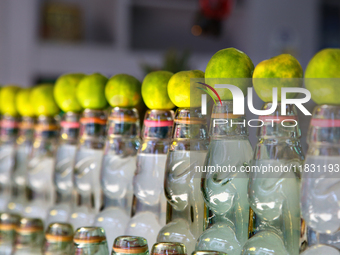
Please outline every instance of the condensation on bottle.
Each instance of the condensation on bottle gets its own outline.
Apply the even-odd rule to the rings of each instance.
[[[167,158],[164,185],[165,195],[168,201],[167,208],[167,225],[161,229],[157,238],[157,242],[179,242],[184,243],[189,253],[195,250],[195,245],[198,238],[204,230],[204,213],[206,209],[200,187],[201,183],[202,175],[201,171],[196,171],[195,169],[204,165],[204,161],[206,157],[209,141],[207,130],[207,122],[205,116],[201,114],[200,108],[192,108],[190,109],[177,109],[175,117],[173,133]]]
[[[146,239],[142,237],[134,236],[120,236],[115,239],[112,247],[112,251],[111,255],[148,255],[149,253],[148,244]]]
[[[104,228],[109,243],[112,244],[116,237],[123,235],[131,215],[131,211],[133,192],[133,178],[136,166],[136,157],[138,148],[140,144],[140,122],[138,112],[135,108],[124,108],[116,107],[111,110],[110,115],[108,119],[106,140],[104,150],[103,162],[101,167],[100,182],[101,188],[103,195],[103,199],[100,212],[95,217],[94,225]]]
[[[223,101],[222,104],[214,104],[210,124],[210,143],[204,166],[202,180],[202,192],[207,208],[205,215],[205,221],[206,229],[199,238],[196,245],[196,250],[216,250],[227,253],[230,255],[239,255],[248,237],[249,210],[248,195],[248,175],[241,168],[249,165],[253,155],[253,151],[249,141],[247,127],[241,123],[245,123],[245,116],[237,115],[233,114],[233,101]]]
[[[164,194],[164,179],[166,164],[166,159],[171,137],[173,124],[173,119],[174,113],[170,110],[148,110],[145,115],[142,136],[143,140],[138,152],[137,159],[137,169],[133,179],[134,195],[132,211],[132,218],[129,223],[126,230],[126,235],[137,235],[142,236],[147,239],[149,244],[152,245],[156,242],[157,236],[160,230],[166,223],[166,211],[167,201]]]
[[[106,119],[107,117],[105,111],[97,110],[85,109],[80,120],[80,131],[77,150],[76,153],[75,158],[73,175],[74,187],[76,195],[76,202],[72,209],[68,222],[72,224],[73,228],[76,229],[82,226],[89,226],[93,225],[95,215],[99,212],[102,201],[102,196],[100,184],[100,170],[102,162],[105,137]]]
[[[108,246],[104,229],[99,227],[81,227],[76,230],[73,240],[74,244],[75,255],[109,255]]]
[[[254,155],[249,172],[249,187],[248,192],[250,208],[249,220],[249,234],[250,238],[246,243],[243,248],[242,254],[262,254],[269,251],[275,254],[286,254],[295,255],[299,254],[300,247],[304,245],[305,241],[301,234],[306,230],[300,228],[305,224],[301,224],[300,203],[300,174],[299,170],[303,163],[304,157],[300,142],[301,133],[298,122],[297,111],[295,105],[286,105],[286,115],[281,115],[281,104],[279,103],[274,111],[272,115],[259,116],[260,122],[264,124],[257,129],[258,142],[255,149]],[[263,107],[264,111],[276,106],[272,103],[267,103]]]
[[[60,123],[61,130],[59,136],[58,147],[56,153],[53,175],[53,179],[55,190],[55,203],[49,210],[46,221],[46,226],[54,222],[67,222],[71,211],[72,205],[75,204],[75,196],[73,184],[73,168],[79,133],[79,114],[71,112],[68,112],[64,114]]]
[[[340,208],[339,204],[340,196],[339,176],[340,168],[340,152],[339,148],[340,140],[340,107],[332,105],[320,105],[315,107],[313,113],[307,136],[308,149],[302,176],[301,195],[301,208],[302,216],[308,227],[307,235],[309,248],[301,254],[305,255],[328,254],[335,255],[339,255],[340,243],[340,233],[339,229],[340,223],[340,216],[338,212]]]
[[[53,223],[48,226],[48,227],[45,233],[45,237],[43,247],[43,251],[44,255],[73,255],[74,253],[73,236],[73,229],[71,225],[66,223]]]

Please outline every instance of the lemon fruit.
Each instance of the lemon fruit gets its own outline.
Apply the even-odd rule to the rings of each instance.
[[[107,106],[107,102],[105,96],[105,87],[108,80],[106,77],[98,73],[96,73],[89,75],[85,76],[78,84],[76,93],[77,99],[80,104],[83,108],[94,109],[103,109]]]
[[[142,85],[142,97],[146,105],[150,109],[166,110],[174,108],[175,106],[171,101],[169,97],[167,89],[168,83],[173,74],[173,73],[166,71],[155,71],[148,74],[144,79]]]
[[[53,91],[54,87],[53,84],[42,84],[35,86],[32,90],[30,94],[30,102],[34,110],[35,114],[35,115],[40,116],[40,115],[49,116],[53,116],[59,113],[59,108],[54,99]]]
[[[0,104],[1,114],[9,115],[14,117],[18,115],[18,111],[17,110],[15,101],[17,93],[21,90],[20,89],[18,86],[14,85],[7,85],[0,90]]]
[[[245,96],[247,95],[247,88],[252,86],[250,77],[251,78],[254,70],[254,66],[251,59],[243,52],[237,49],[233,48],[227,48],[221,50],[214,54],[208,63],[205,72],[205,82],[213,87],[217,84],[226,83],[234,85],[240,88]],[[232,100],[233,98],[232,93],[227,89],[220,89],[216,89],[222,101],[223,100]]]
[[[310,61],[307,66],[305,73],[305,84],[307,89],[311,92],[311,96],[313,101],[318,104],[323,104],[340,105],[340,90],[339,79],[335,79],[340,77],[340,49],[336,48],[327,48],[318,52]]]
[[[35,111],[34,108],[31,103],[30,98],[31,93],[32,89],[30,88],[24,88],[26,89],[21,89],[16,95],[16,100],[15,98],[16,106],[17,110],[21,116],[33,117],[35,115]]]
[[[259,97],[265,102],[271,102],[273,93],[272,91],[275,86],[277,89],[277,97],[279,103],[281,100],[281,87],[301,87],[302,85],[303,70],[300,64],[296,58],[289,54],[282,54],[263,61],[259,63],[256,67],[254,71],[253,78],[253,85],[256,92]],[[296,97],[297,93],[287,93],[285,98],[292,98]]]
[[[171,77],[168,83],[168,93],[169,97],[173,104],[180,108],[198,107],[201,105],[201,95],[203,92],[194,85],[196,84],[191,84],[190,79],[195,78],[204,78],[204,72],[197,70],[193,70],[189,71],[182,71],[175,74]]]
[[[54,88],[54,97],[56,102],[60,108],[61,109],[65,112],[79,112],[83,109],[79,102],[78,101],[76,95],[77,87],[79,83],[85,76],[84,74],[80,73],[76,73],[72,74],[66,74],[59,77],[56,82]]]
[[[105,95],[107,100],[112,107],[125,107],[127,108],[137,106],[141,99],[141,84],[139,80],[132,76],[127,74],[117,74],[109,79],[105,88]]]

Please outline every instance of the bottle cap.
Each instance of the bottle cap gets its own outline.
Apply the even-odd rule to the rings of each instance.
[[[22,234],[27,234],[34,233],[38,232],[43,231],[43,223],[41,219],[33,218],[21,218],[19,225],[16,229],[16,232]]]
[[[161,242],[153,245],[151,252],[152,255],[186,255],[186,249],[184,245],[184,244],[176,242]]]
[[[20,216],[15,214],[3,213],[1,213],[0,216],[0,230],[3,231],[9,231],[14,230],[17,228],[20,221]]]
[[[223,252],[217,251],[206,250],[202,251],[196,251],[192,252],[192,255],[226,255],[228,254]]]
[[[112,249],[114,253],[133,254],[143,253],[148,252],[148,248],[147,241],[145,238],[134,236],[120,236],[115,239]]]
[[[106,243],[106,237],[104,229],[99,227],[82,227],[77,229],[74,235],[73,241],[77,244],[99,244],[105,241]]]
[[[45,234],[45,238],[47,242],[72,242],[73,240],[73,229],[71,225],[66,223],[53,223],[48,226],[48,227]]]

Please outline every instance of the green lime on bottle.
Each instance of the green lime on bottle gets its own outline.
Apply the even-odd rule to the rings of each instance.
[[[54,88],[54,94],[55,100],[59,107],[65,112],[78,112],[82,111],[83,108],[79,102],[78,102],[76,94],[77,90],[77,87],[79,83],[85,76],[85,74],[79,73],[71,73],[69,74],[65,74],[59,77],[56,82]]]
[[[16,95],[16,100],[15,98],[16,106],[17,110],[21,116],[24,116],[31,117],[35,116],[35,111],[33,105],[31,104],[30,97],[32,90],[31,88],[26,88],[19,90],[19,91]]]
[[[117,74],[110,78],[106,85],[105,90],[105,95],[107,100],[112,107],[122,107],[127,108],[134,107],[138,105],[141,99],[141,84],[139,80],[132,76],[127,74]]]
[[[168,93],[167,86],[168,88],[168,83],[173,74],[173,73],[166,71],[155,71],[148,74],[144,79],[142,85],[142,96],[144,101],[146,105],[149,109],[164,110],[169,110],[175,107],[175,106],[170,99]]]
[[[103,109],[107,106],[107,102],[105,96],[105,87],[108,80],[106,77],[99,73],[95,73],[90,75],[85,76],[79,83],[77,87],[76,96],[79,103],[83,108],[90,109]]]
[[[32,88],[30,95],[30,101],[35,113],[35,115],[39,116],[41,115],[48,116],[52,116],[57,115],[60,111],[59,107],[58,106],[55,101],[53,92],[54,88],[53,84],[40,84]]]
[[[19,114],[18,113],[15,100],[16,98],[17,93],[21,90],[20,89],[18,86],[14,85],[7,85],[0,90],[0,104],[1,114],[8,115],[15,117]]]

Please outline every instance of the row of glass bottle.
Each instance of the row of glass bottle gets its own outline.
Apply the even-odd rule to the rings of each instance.
[[[44,234],[43,223],[40,219],[24,218],[20,218],[19,215],[3,213],[0,215],[1,227],[0,231],[2,239],[1,253],[16,255],[96,255],[109,255],[108,244],[104,229],[99,227],[82,227],[78,229],[73,234],[73,229],[71,225],[66,223],[54,223],[50,224]],[[114,241],[112,247],[112,255],[134,254],[149,255],[148,243],[146,239],[142,237],[132,236],[119,236]],[[180,243],[155,243],[151,250],[151,254],[156,255],[166,255],[170,254],[175,255],[186,255],[186,249],[184,245]],[[225,253],[213,251],[197,251],[191,255],[226,255]]]
[[[246,119],[242,116],[233,116],[231,102],[226,102],[221,106],[214,106],[211,123],[217,124],[210,127],[211,141],[206,162],[204,162],[208,146],[207,128],[203,116],[196,110],[179,110],[176,115],[173,137],[168,156],[165,184],[165,194],[168,200],[167,220],[169,224],[161,230],[158,237],[158,241],[180,241],[186,244],[189,250],[193,250],[197,239],[206,227],[207,229],[198,240],[197,248],[227,250],[232,254],[240,254],[244,243],[243,254],[259,254],[273,250],[277,254],[298,254],[300,244],[304,244],[304,235],[299,242],[301,232],[299,202],[300,177],[298,172],[280,173],[269,178],[256,173],[247,174],[240,172],[207,173],[205,177],[194,171],[196,166],[231,166],[260,165],[285,165],[298,170],[304,159],[299,142],[300,131],[298,126],[292,127],[282,126],[279,106],[273,115],[280,121],[263,120],[264,125],[259,130],[259,139],[253,161],[252,150],[247,137],[247,129],[242,125],[230,126],[230,120],[241,123]],[[151,235],[157,235],[157,226],[153,223],[159,223],[160,228],[163,224],[156,218],[163,219],[165,205],[162,201],[162,171],[165,167],[166,154],[172,126],[172,115],[168,112],[150,111],[144,123],[143,142],[135,179],[135,193],[133,215],[137,215],[137,211],[142,212],[140,220],[130,224],[134,232],[141,228],[144,235],[151,229]],[[113,200],[115,191],[129,191],[129,184],[123,176],[129,173],[132,180],[134,166],[120,172],[110,179],[110,174],[102,174],[101,182],[106,204],[112,205],[108,214],[95,218],[107,226],[105,220],[114,218],[124,223],[117,213],[122,208],[129,208],[128,192],[124,192],[124,200]],[[77,183],[77,169],[82,169],[75,164],[75,185],[78,195],[78,204],[85,205],[84,210],[95,207],[93,201],[100,201],[94,191],[87,188],[100,187],[98,175],[94,177],[89,173],[96,174],[94,162],[100,163],[100,156],[93,156],[92,153],[76,157],[76,162],[86,161],[88,166],[79,171],[80,175],[89,177],[86,181]],[[127,147],[115,142],[113,137],[128,134],[134,153],[138,143],[138,122],[136,116],[131,118],[125,109],[116,109],[110,116],[107,140],[115,148],[119,148],[122,153]],[[85,111],[82,123],[80,144],[87,144],[95,149],[102,131],[100,117],[93,123],[96,117],[90,116],[95,111]],[[318,133],[329,135],[330,141],[322,141],[328,146],[336,143],[338,129],[323,131],[316,127]],[[321,114],[316,109],[316,119],[321,118],[329,111],[334,115],[338,109],[333,107],[319,107],[323,110]],[[297,120],[296,109],[288,106],[287,113],[293,124]],[[81,210],[71,213],[71,218],[86,218],[87,214]],[[148,168],[149,172],[137,182],[140,170]],[[150,159],[146,154],[155,152],[164,156]],[[229,124],[213,122],[214,118],[229,120]],[[206,212],[200,190],[201,178],[204,199],[208,208]],[[111,169],[117,169],[118,162],[110,161]],[[111,150],[106,143],[105,155]],[[249,202],[247,196],[248,178],[249,180]],[[96,139],[87,139],[97,133]],[[117,234],[117,227],[111,227]],[[263,108],[268,108],[272,105],[268,104]],[[335,163],[340,158],[335,156]],[[51,211],[53,216],[58,211]],[[253,236],[248,241],[248,235]],[[105,170],[105,156],[103,166]],[[306,216],[311,215],[309,210]]]

